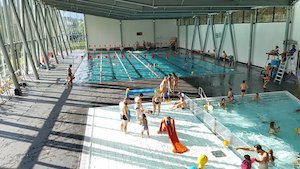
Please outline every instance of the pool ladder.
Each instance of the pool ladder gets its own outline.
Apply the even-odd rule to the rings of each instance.
[[[208,100],[206,99],[207,97],[202,87],[198,87],[198,93],[201,98],[202,99]]]

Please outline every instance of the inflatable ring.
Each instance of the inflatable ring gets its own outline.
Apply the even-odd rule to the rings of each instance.
[[[212,111],[213,110],[213,106],[211,105],[207,105],[209,111]]]
[[[204,105],[203,108],[205,111],[208,111],[208,105]]]

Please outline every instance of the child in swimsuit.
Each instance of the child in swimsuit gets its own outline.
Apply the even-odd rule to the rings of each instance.
[[[140,124],[142,128],[141,135],[142,133],[142,138],[143,136],[143,132],[146,131],[147,131],[148,138],[149,136],[148,122],[145,114],[142,114],[142,118],[141,119]]]

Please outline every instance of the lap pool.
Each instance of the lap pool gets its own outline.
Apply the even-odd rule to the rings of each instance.
[[[136,51],[132,53],[127,52],[113,51],[109,52],[91,53],[86,57],[84,57],[75,74],[76,78],[75,83],[94,83],[116,81],[131,81],[145,79],[163,78],[165,76],[174,72],[180,77],[187,76],[197,76],[217,74],[222,74],[234,72],[232,69],[214,64],[203,60],[198,56],[187,55],[184,53],[176,53],[172,51]]]
[[[279,169],[293,168],[292,162],[300,151],[300,135],[295,133],[295,128],[300,126],[300,114],[295,111],[300,108],[300,101],[287,91],[283,91],[279,92],[261,93],[261,100],[257,102],[252,99],[253,95],[247,95],[243,100],[239,97],[236,97],[236,103],[232,104],[227,104],[225,111],[218,106],[218,102],[220,102],[221,98],[208,98],[214,107],[213,111],[209,113],[218,121],[230,130],[230,132],[249,145],[252,146],[256,144],[261,144],[264,150],[273,149],[276,158],[275,163],[271,168],[281,168]],[[277,125],[281,127],[280,133],[276,136],[268,134],[269,124],[270,121],[275,121]],[[195,101],[201,108],[205,104],[205,100],[197,100]]]

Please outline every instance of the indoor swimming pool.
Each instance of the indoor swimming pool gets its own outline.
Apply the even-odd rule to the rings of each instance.
[[[103,52],[90,54],[88,56],[83,58],[83,59],[75,74],[76,78],[75,83],[94,83],[116,81],[129,81],[145,79],[150,79],[161,78],[175,72],[178,77],[194,76],[198,76],[229,73],[234,71],[233,69],[217,65],[200,59],[200,57],[188,55],[181,53],[175,53],[171,51],[136,51],[132,53],[119,51],[115,52],[111,51],[112,52],[101,53]]]
[[[225,110],[221,109],[218,105],[222,97],[216,98],[209,98],[214,108],[210,113],[218,121],[230,130],[233,134],[246,143],[251,146],[257,144],[261,144],[264,150],[273,149],[276,158],[274,166],[271,168],[278,168],[282,169],[289,168],[293,168],[292,163],[300,152],[300,134],[296,134],[295,128],[300,127],[300,113],[295,111],[300,108],[300,101],[287,91],[262,93],[261,98],[258,102],[253,100],[253,95],[247,95],[243,100],[238,96],[235,98],[237,103],[231,104],[227,103]],[[275,121],[278,127],[280,125],[280,132],[275,136],[268,133],[270,121]],[[205,104],[205,100],[197,100],[196,102],[201,108]]]

